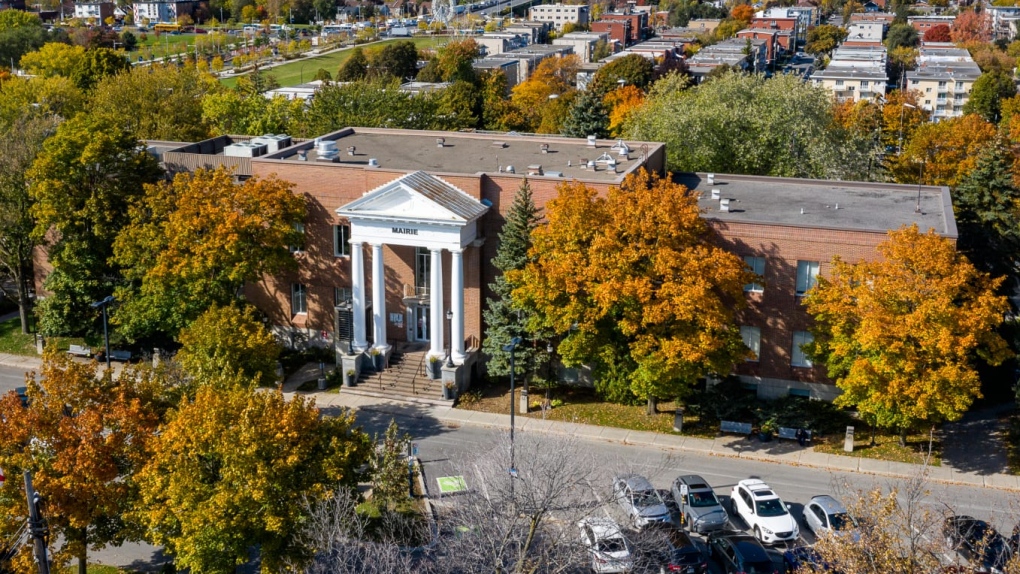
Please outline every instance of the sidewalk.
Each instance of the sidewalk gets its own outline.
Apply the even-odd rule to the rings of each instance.
[[[669,434],[629,430],[519,416],[516,420],[517,428],[537,432],[570,435],[585,439],[697,453],[703,455],[731,457],[789,465],[901,478],[912,476],[920,469],[917,465],[858,457],[817,453],[813,449],[801,447],[792,441],[777,441],[766,443],[741,437],[727,436],[709,439]],[[300,372],[290,377],[283,387],[285,395],[299,394],[312,397],[320,408],[362,410],[403,417],[429,418],[451,426],[467,425],[509,429],[509,415],[473,411],[449,407],[324,391],[298,392],[294,390],[309,374]],[[1020,491],[1020,476],[996,473],[961,470],[948,465],[929,468],[929,478],[935,482]],[[40,358],[0,354],[0,365],[31,370],[40,368]],[[114,364],[115,374],[119,367]]]

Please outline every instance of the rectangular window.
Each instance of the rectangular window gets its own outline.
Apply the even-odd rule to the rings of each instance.
[[[756,362],[759,360],[760,352],[760,328],[751,326],[741,326],[740,329],[741,336],[745,345],[753,352],[753,357],[746,360]]]
[[[746,266],[757,275],[761,277],[764,275],[765,261],[765,257],[753,256],[744,256],[744,261]],[[763,285],[758,283],[744,284],[744,292],[763,292]]]
[[[334,287],[334,306],[340,306],[351,300],[352,296],[351,289],[347,287]]]
[[[301,243],[297,245],[293,245],[289,246],[289,251],[292,253],[296,253],[302,251],[304,247],[304,239],[305,227],[303,223],[294,223],[294,229],[302,235],[302,239]]]
[[[869,81],[861,81],[860,86],[862,89],[866,89],[869,88]]]
[[[817,282],[817,276],[819,272],[819,262],[815,261],[798,261],[797,266],[796,289],[796,295],[801,296],[814,287]]]
[[[842,80],[836,80],[835,85],[838,86],[842,86],[844,85],[844,81]]]
[[[960,90],[964,88],[964,82],[960,81],[957,81],[955,87],[958,90]]]
[[[919,80],[915,79],[912,79],[911,82],[912,85],[917,85],[919,84]]]
[[[424,289],[427,293],[427,289],[430,285],[431,253],[427,248],[421,247],[416,247],[416,265],[415,286],[419,289]]]
[[[296,284],[292,284],[292,300],[291,304],[292,308],[292,314],[296,315],[299,314],[307,314],[306,291],[306,285],[294,283]]]
[[[346,257],[350,256],[350,225],[333,225],[334,245],[334,253],[335,257]]]
[[[947,84],[947,82],[945,81],[939,81],[938,83],[938,87],[941,88],[945,88]]]
[[[813,342],[813,337],[809,332],[803,331],[796,331],[793,336],[793,345],[791,357],[791,365],[795,367],[812,367],[812,363],[804,351],[802,347]]]

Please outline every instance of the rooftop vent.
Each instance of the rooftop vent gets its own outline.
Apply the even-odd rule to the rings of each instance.
[[[507,145],[505,141],[493,141],[491,145],[496,148],[502,148],[500,149],[507,147]]]
[[[332,161],[339,157],[339,150],[335,141],[318,139],[316,142],[316,152],[318,159]]]
[[[541,164],[532,164],[528,166],[528,176],[539,176],[543,175],[543,170]]]
[[[709,185],[714,185],[715,181],[715,175],[714,173],[711,173],[707,174],[707,180]]]
[[[380,166],[379,161],[375,158],[370,158],[368,161],[368,167],[377,168]]]
[[[720,190],[718,189],[713,188],[711,191],[711,199],[716,200],[720,199]]]
[[[545,143],[544,143],[540,145],[540,147],[541,153],[546,154],[548,153],[549,149],[549,144]]]
[[[593,135],[589,135],[588,137],[587,135],[587,145],[594,148],[597,147],[597,136]]]
[[[630,150],[628,145],[621,139],[612,146],[611,150],[617,152],[618,155],[625,157],[629,155]]]
[[[301,161],[307,161],[307,150],[299,150],[297,156],[298,154],[298,160]]]
[[[347,154],[350,156],[355,156],[356,154],[356,146],[349,146],[347,149]]]
[[[445,138],[437,138],[436,141],[437,147],[441,148],[445,147]]]
[[[563,173],[558,171],[546,171],[544,175],[548,177],[555,177],[559,178],[563,177]]]
[[[223,153],[225,157],[248,157],[250,158],[259,157],[266,154],[267,150],[267,145],[251,142],[239,142],[223,147]]]
[[[730,212],[730,199],[725,197],[724,199],[720,199],[719,208],[721,212]]]
[[[801,215],[805,214],[805,212],[804,208],[800,208],[800,213]]]
[[[596,169],[596,162],[593,160],[589,160],[587,163],[587,168],[592,170],[595,171]]]
[[[515,173],[515,169],[512,165],[508,165],[507,167],[506,165],[505,171],[506,173],[513,174]]]

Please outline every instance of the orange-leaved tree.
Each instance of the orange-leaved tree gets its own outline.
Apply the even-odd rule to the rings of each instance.
[[[637,110],[644,104],[646,97],[644,92],[636,86],[628,84],[609,92],[602,101],[609,111],[609,131],[613,137],[622,137],[625,124],[633,114]]]
[[[978,12],[974,10],[967,10],[960,13],[954,20],[950,33],[952,41],[957,43],[972,42],[987,42],[991,40],[992,32],[992,26],[991,19],[987,12]]]
[[[909,141],[904,144],[902,155],[890,157],[890,167],[896,181],[900,183],[916,183],[920,180],[923,184],[957,186],[974,167],[982,149],[995,137],[997,127],[976,114],[969,114],[962,117],[951,118],[935,123],[925,123],[916,128]]]
[[[128,210],[129,222],[114,242],[114,258],[129,282],[117,288],[115,295],[121,302],[113,321],[121,325],[121,332],[132,339],[161,331],[172,336],[211,306],[230,304],[246,282],[294,266],[294,259],[287,246],[302,246],[303,234],[298,230],[305,217],[305,198],[293,193],[290,184],[275,178],[252,178],[239,185],[234,183],[232,173],[223,167],[215,170],[199,170],[193,174],[179,174],[170,182],[146,186],[145,195],[133,203]]]
[[[726,373],[749,352],[742,342],[733,312],[744,304],[743,285],[755,279],[739,257],[718,247],[708,224],[700,216],[696,195],[671,180],[643,172],[632,174],[602,197],[581,183],[562,184],[557,197],[546,206],[547,223],[534,230],[530,261],[523,271],[512,273],[514,303],[536,310],[536,328],[549,330],[564,338],[557,349],[567,365],[592,365],[599,393],[612,400],[646,399],[650,412],[654,412],[657,398],[681,398],[699,378],[711,373]]]
[[[137,504],[137,489],[132,475],[145,461],[147,444],[169,402],[151,370],[127,368],[115,379],[109,370],[98,376],[95,363],[76,362],[51,347],[44,355],[39,381],[31,374],[27,376],[27,406],[12,392],[0,399],[0,465],[8,474],[10,482],[4,489],[17,496],[0,496],[0,516],[22,522],[27,518],[23,485],[15,479],[25,470],[32,471],[35,488],[44,500],[44,516],[51,531],[50,544],[55,564],[66,565],[73,557],[78,559],[78,572],[84,574],[88,551],[140,537],[140,529],[124,518]],[[34,570],[28,550],[24,549],[14,561],[17,571]]]
[[[569,55],[562,58],[547,58],[541,62],[527,80],[516,85],[512,91],[511,101],[514,107],[523,114],[522,129],[535,132],[545,123],[548,133],[560,133],[555,121],[547,116],[559,116],[560,122],[570,108],[559,100],[567,99],[575,91],[573,85],[581,60],[575,55]]]
[[[835,257],[830,276],[822,277],[803,302],[814,319],[814,341],[806,350],[827,365],[829,375],[843,392],[835,401],[840,406],[853,406],[879,427],[898,430],[903,441],[907,431],[919,424],[957,420],[981,393],[975,361],[979,357],[994,366],[1010,356],[1008,346],[996,331],[1008,307],[1005,297],[994,294],[1002,281],[977,270],[956,248],[955,243],[932,230],[921,234],[916,225],[889,232],[889,238],[877,247],[881,260],[850,263]]]

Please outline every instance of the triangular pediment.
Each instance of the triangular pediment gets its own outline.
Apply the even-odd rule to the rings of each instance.
[[[340,216],[352,219],[391,219],[397,221],[417,221],[444,224],[463,225],[475,220],[485,213],[488,207],[461,190],[441,179],[421,171],[402,176],[368,192],[360,198],[336,210]]]

